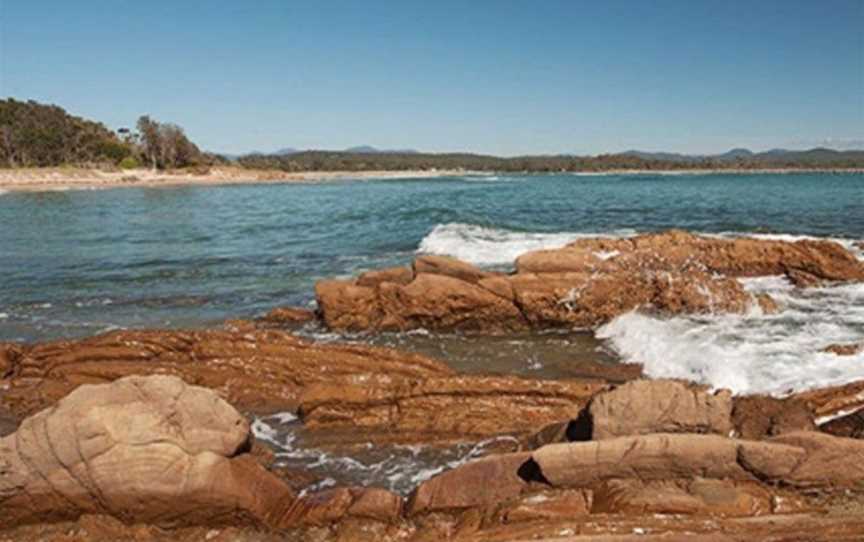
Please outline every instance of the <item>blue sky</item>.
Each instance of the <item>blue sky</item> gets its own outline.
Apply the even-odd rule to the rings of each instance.
[[[524,153],[600,153],[630,149],[714,152],[737,146],[754,148],[864,145],[864,0],[785,1],[504,1],[242,1],[0,0],[0,96],[51,102],[114,127],[130,126],[141,113],[179,123],[203,148],[227,153],[284,148],[341,148],[360,144],[431,151],[464,150],[508,155]]]

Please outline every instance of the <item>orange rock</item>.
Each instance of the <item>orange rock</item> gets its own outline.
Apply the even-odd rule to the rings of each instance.
[[[357,285],[365,287],[375,287],[382,283],[389,282],[400,284],[408,284],[414,279],[414,273],[411,268],[405,267],[392,267],[379,270],[369,271],[361,274],[357,280]]]
[[[636,380],[622,385],[610,391],[600,393],[591,400],[589,411],[593,440],[601,440],[621,436],[660,433],[711,433],[728,436],[732,429],[730,418],[732,407],[731,393],[727,390],[711,393],[706,388],[674,380]]]
[[[864,343],[854,343],[850,344],[832,344],[822,350],[822,352],[828,353],[832,353],[839,356],[852,356],[864,352]]]
[[[301,390],[309,384],[384,375],[393,380],[449,375],[453,372],[442,363],[420,355],[398,352],[390,349],[357,345],[317,344],[278,330],[258,330],[236,331],[224,330],[184,331],[166,330],[162,331],[119,331],[80,340],[61,341],[19,346],[20,354],[15,359],[15,371],[0,399],[15,415],[24,416],[51,404],[81,384],[106,382],[130,375],[169,374],[212,389],[242,410],[265,413],[296,408]]]
[[[272,310],[257,321],[270,324],[289,325],[294,325],[312,321],[316,318],[315,313],[307,309],[292,307],[279,307]]]
[[[527,433],[552,422],[573,418],[594,394],[606,388],[605,383],[595,380],[534,380],[517,377],[501,377],[462,375],[401,382],[384,379],[357,381],[353,384],[335,384],[321,383],[307,387],[301,397],[300,410],[303,421],[310,428],[359,427],[383,429],[406,440],[463,439],[467,437],[480,437],[506,433]]]
[[[496,274],[483,271],[475,266],[452,257],[427,255],[416,258],[413,263],[414,274],[419,275],[424,273],[442,275],[451,277],[474,284],[484,279],[495,277]]]
[[[816,429],[812,412],[802,400],[793,397],[782,399],[766,396],[752,395],[754,396],[738,396],[733,399],[732,422],[738,435],[742,438],[756,440],[789,432]]]

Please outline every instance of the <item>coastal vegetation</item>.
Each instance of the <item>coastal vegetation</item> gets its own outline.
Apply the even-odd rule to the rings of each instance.
[[[32,100],[20,101],[10,98],[0,101],[0,167],[10,168],[71,166],[119,166],[125,169],[146,166],[158,169],[169,169],[209,165],[219,161],[219,157],[203,152],[189,140],[182,128],[174,124],[155,121],[148,116],[141,116],[137,123],[137,131],[121,127],[116,133],[100,123],[69,114],[61,106],[41,104]]]
[[[68,114],[61,106],[9,99],[0,100],[0,167],[10,168],[72,166],[132,169],[143,166],[159,170],[201,168],[232,163],[249,170],[276,170],[285,172],[350,171],[415,171],[460,170],[510,172],[595,172],[621,170],[692,170],[833,169],[864,168],[864,151],[839,151],[822,148],[800,151],[775,150],[757,154],[740,148],[721,155],[692,156],[664,153],[630,152],[582,156],[564,154],[505,157],[468,153],[424,153],[407,150],[378,150],[371,147],[358,147],[341,151],[312,150],[298,151],[291,149],[270,154],[254,153],[232,158],[202,151],[177,124],[158,121],[146,115],[139,117],[135,129],[121,128],[114,132],[101,123]]]

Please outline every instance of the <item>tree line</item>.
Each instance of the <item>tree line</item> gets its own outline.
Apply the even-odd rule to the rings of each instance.
[[[182,128],[174,124],[158,122],[145,115],[138,120],[135,130],[121,128],[115,133],[102,124],[69,114],[59,106],[42,104],[32,101],[20,101],[11,98],[0,101],[0,167],[50,167],[66,165],[95,166],[114,165],[129,168],[142,166],[160,169],[170,169],[213,164],[223,159],[201,151],[185,134]]]

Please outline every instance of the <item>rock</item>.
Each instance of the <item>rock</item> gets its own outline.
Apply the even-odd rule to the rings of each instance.
[[[822,352],[828,353],[832,353],[838,356],[850,356],[857,355],[864,352],[864,343],[852,343],[850,344],[832,344],[822,349]]]
[[[756,302],[764,315],[772,315],[780,312],[781,308],[779,304],[768,294],[763,293],[755,295]]]
[[[12,376],[16,367],[18,359],[20,358],[21,352],[21,348],[18,344],[10,343],[0,342],[0,379],[6,378]]]
[[[755,440],[778,435],[789,432],[815,430],[815,425],[812,412],[802,400],[795,398],[778,399],[770,396],[755,396],[738,396],[733,399],[732,420],[736,432],[741,438]]]
[[[653,434],[639,436],[621,437],[607,440],[546,445],[532,452],[531,457],[538,466],[543,478],[556,488],[585,488],[611,479],[632,478],[643,480],[658,480],[701,477],[706,478],[740,480],[752,479],[751,475],[737,463],[738,444],[734,440],[714,435],[666,434]]]
[[[595,441],[621,436],[660,433],[712,433],[728,436],[732,429],[730,418],[732,407],[731,393],[726,390],[711,394],[706,388],[672,380],[636,380],[624,384],[612,390],[598,394],[591,400],[589,411],[592,437]]]
[[[292,307],[279,307],[272,310],[257,321],[268,324],[285,325],[291,326],[301,324],[315,320],[316,317],[314,312],[307,309]]]
[[[691,480],[676,480],[644,481],[629,479],[615,479],[604,482],[595,487],[592,513],[628,514],[632,516],[660,514],[671,514],[741,516],[754,516],[772,513],[772,493],[757,482],[722,480],[696,478]]]
[[[569,519],[581,516],[586,516],[591,513],[593,495],[591,491],[573,490],[564,490],[562,491],[547,491],[535,493],[519,498],[515,501],[506,504],[496,511],[496,519],[503,523],[512,523]]]
[[[442,275],[452,277],[470,283],[475,284],[484,279],[495,277],[496,274],[483,271],[475,266],[451,257],[441,256],[427,255],[416,258],[413,263],[414,274],[419,275],[425,273]]]
[[[405,285],[410,283],[414,277],[414,273],[412,269],[407,267],[392,267],[379,270],[369,271],[361,274],[357,280],[357,285],[365,287],[375,287],[383,283],[387,282]]]
[[[495,333],[548,328],[594,328],[633,310],[657,311],[666,314],[744,313],[754,307],[769,315],[781,309],[768,294],[750,295],[737,278],[785,274],[799,285],[813,285],[828,281],[864,281],[864,265],[838,243],[805,241],[793,243],[772,240],[707,238],[675,231],[626,239],[584,239],[560,249],[526,253],[516,260],[517,273],[510,275],[489,273],[453,258],[427,255],[416,260],[411,278],[405,271],[383,270],[372,279],[365,274],[355,281],[322,281],[316,285],[316,294],[326,323],[331,329],[358,331],[394,331],[420,328]]]
[[[0,407],[0,437],[3,437],[16,431],[20,421],[10,412],[1,406]]]
[[[820,425],[818,430],[836,436],[860,439],[864,437],[864,412],[859,410],[855,412],[835,418]]]
[[[864,408],[864,379],[843,385],[826,387],[797,393],[791,396],[802,401],[813,414],[817,425],[839,416]]]
[[[403,498],[387,490],[375,488],[343,488],[325,490],[308,495],[296,500],[288,511],[280,520],[281,525],[324,525],[350,517],[359,517],[388,522],[394,522],[400,518],[403,506]]]
[[[787,472],[780,471],[776,473],[763,466],[758,467],[765,479],[778,481],[791,486],[807,488],[812,487],[859,488],[864,480],[864,441],[856,439],[837,437],[823,433],[802,431],[780,435],[769,440],[770,444],[801,448],[805,451],[804,459],[796,462]],[[770,457],[770,462],[776,462],[778,458]]]
[[[490,436],[505,433],[527,433],[552,422],[575,417],[593,395],[607,387],[605,383],[595,380],[534,380],[511,376],[507,377],[461,375],[412,381],[366,380],[351,385],[323,383],[307,387],[301,397],[300,412],[305,425],[312,429],[343,427],[381,428],[392,435],[401,434],[405,440],[456,439]]]
[[[519,495],[528,487],[528,482],[519,474],[531,456],[527,451],[518,453],[495,455],[474,460],[454,469],[446,471],[420,484],[409,497],[407,510],[409,515],[431,512],[461,509],[502,502]]]
[[[6,527],[37,521],[73,519],[83,514],[107,514],[129,522],[145,522],[165,526],[254,522],[261,524],[279,523],[275,514],[281,503],[294,501],[294,493],[243,452],[249,447],[250,431],[245,419],[208,389],[190,386],[174,376],[127,377],[108,385],[83,385],[48,409],[24,420],[15,434],[0,439],[0,503],[3,509],[0,526]]]
[[[128,375],[168,374],[178,376],[188,382],[214,389],[221,396],[242,410],[263,413],[296,409],[302,388],[317,382],[358,382],[376,375],[385,375],[392,381],[453,374],[446,365],[420,355],[399,352],[390,349],[356,345],[320,344],[299,338],[280,330],[229,331],[224,330],[186,331],[165,330],[161,331],[119,331],[80,340],[59,341],[30,345],[20,345],[20,354],[16,359],[15,376],[9,380],[9,388],[0,395],[0,402],[16,415],[23,417],[53,403],[81,384],[109,382]]]
[[[788,269],[785,274],[789,281],[797,287],[802,288],[818,287],[824,284],[825,281],[813,274],[799,269]]]

